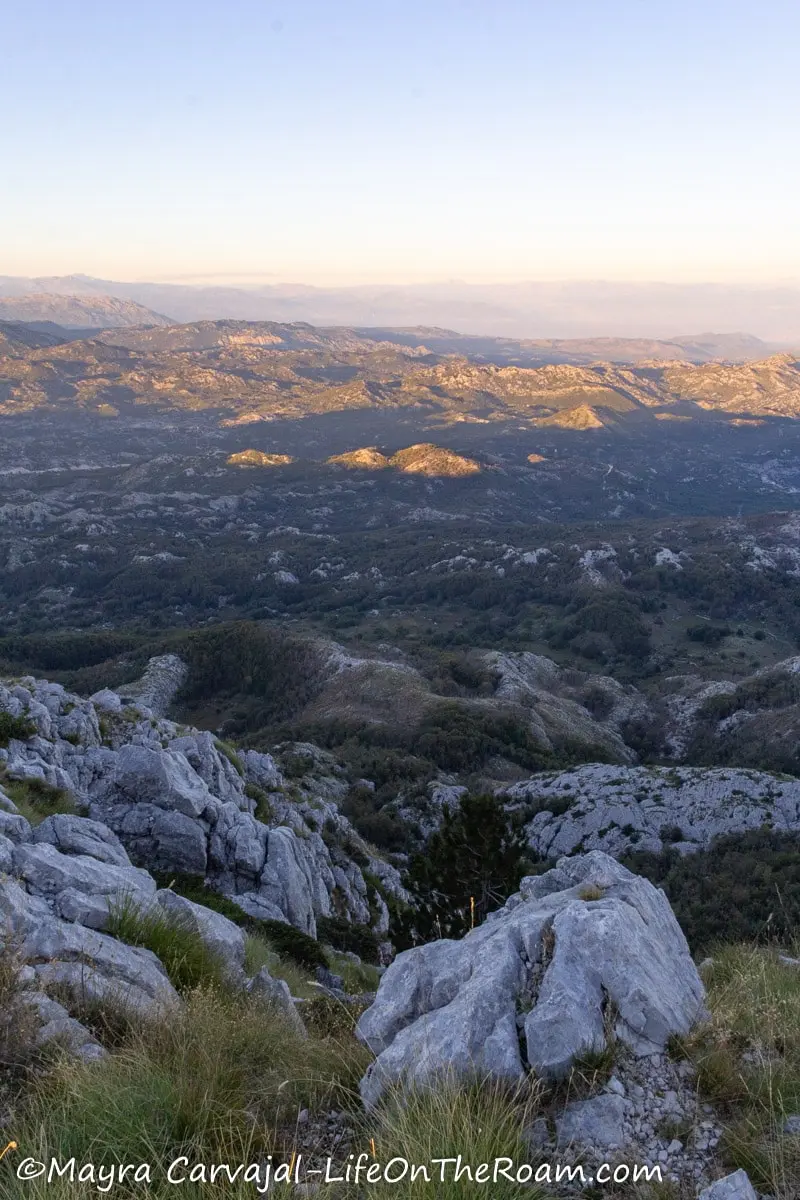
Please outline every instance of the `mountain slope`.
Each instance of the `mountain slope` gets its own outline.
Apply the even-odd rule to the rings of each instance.
[[[0,319],[17,322],[52,322],[70,328],[105,328],[111,326],[168,325],[169,319],[135,302],[102,295],[87,297],[81,296],[59,295],[42,292],[13,296],[0,296]]]

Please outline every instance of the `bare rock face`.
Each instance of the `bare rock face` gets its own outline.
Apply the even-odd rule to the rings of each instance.
[[[529,1069],[546,1078],[562,1077],[580,1054],[601,1050],[613,1036],[639,1057],[662,1052],[670,1035],[685,1033],[704,1015],[704,990],[683,935],[664,894],[601,852],[560,860],[556,868],[544,875],[523,880],[520,893],[462,941],[440,940],[400,954],[383,976],[374,1005],[361,1016],[356,1033],[378,1056],[360,1084],[365,1104],[372,1107],[389,1085],[416,1086],[448,1073],[520,1080]]]

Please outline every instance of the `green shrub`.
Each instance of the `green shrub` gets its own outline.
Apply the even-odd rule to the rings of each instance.
[[[791,939],[800,925],[800,834],[759,830],[716,838],[708,848],[686,855],[667,847],[662,853],[636,852],[626,855],[622,862],[636,873],[643,875],[665,891],[693,952],[701,953],[717,942],[785,941]],[[664,830],[670,838],[683,837],[679,828]]]
[[[367,962],[374,963],[378,961],[379,937],[369,926],[354,924],[340,917],[331,916],[317,918],[317,931],[319,939],[340,951],[348,951],[356,954]]]
[[[228,760],[240,776],[243,777],[244,771],[235,747],[228,742],[216,737],[214,741],[216,749]]]
[[[318,941],[296,928],[283,922],[270,920],[258,920],[258,928],[272,945],[280,956],[289,959],[298,965],[306,968],[327,967],[328,963],[323,948]]]
[[[35,736],[37,731],[35,725],[29,718],[14,716],[6,711],[0,711],[0,747],[5,748],[12,739],[23,741]]]
[[[254,815],[256,819],[265,824],[269,824],[274,819],[274,811],[273,806],[268,794],[260,787],[251,783],[245,785],[245,794],[249,799],[253,800],[256,805]]]
[[[206,887],[199,877],[182,874],[157,873],[155,877],[160,887],[169,887],[183,897],[222,914],[245,930],[266,939],[276,952],[302,967],[311,968],[328,965],[324,950],[318,941],[294,927],[283,922],[250,917],[231,899]]]
[[[405,881],[412,898],[413,908],[399,916],[393,928],[393,939],[402,947],[439,937],[459,937],[484,920],[487,914],[499,907],[516,888],[534,858],[528,847],[520,814],[510,814],[495,794],[467,794],[461,797],[458,807],[445,809],[440,828],[431,835],[423,851],[414,854],[410,861]]]

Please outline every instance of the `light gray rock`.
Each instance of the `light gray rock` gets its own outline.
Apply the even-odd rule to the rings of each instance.
[[[64,987],[76,1001],[110,1001],[139,1012],[156,1013],[180,1002],[157,956],[145,949],[128,946],[106,934],[75,924],[52,918],[41,922],[27,934],[20,946],[21,958],[35,967],[40,986],[47,988],[54,984]]]
[[[704,1189],[698,1196],[698,1200],[759,1200],[751,1183],[747,1174],[744,1170],[738,1170]]]
[[[244,779],[225,755],[217,749],[215,738],[210,732],[206,731],[173,738],[169,744],[169,748],[184,755],[196,773],[206,784],[212,794],[224,803],[233,802],[239,807],[246,806],[247,802],[244,793]]]
[[[98,1044],[87,1028],[70,1015],[68,1011],[59,1003],[41,992],[28,991],[21,994],[20,1002],[35,1013],[40,1025],[36,1038],[37,1045],[41,1047],[57,1044],[71,1053],[88,1061],[106,1057],[107,1053],[103,1047]]]
[[[192,768],[185,755],[176,751],[157,750],[135,745],[124,745],[118,752],[110,787],[116,802],[126,799],[138,805],[144,804],[178,813],[190,818],[201,818],[214,801],[208,787]]]
[[[268,792],[280,789],[284,783],[284,778],[272,756],[253,750],[246,750],[238,752],[245,774],[245,779]]]
[[[388,1083],[421,1084],[446,1072],[518,1079],[529,1068],[549,1078],[564,1075],[578,1055],[605,1047],[613,1012],[613,1035],[639,1056],[660,1052],[672,1033],[686,1033],[704,1014],[704,990],[685,941],[664,894],[604,854],[598,852],[558,862],[554,882],[540,876],[538,896],[518,897],[459,942],[443,939],[400,954],[382,977],[376,1001],[360,1018],[356,1033],[378,1056],[361,1083],[362,1096],[368,1107],[376,1103]],[[525,1010],[525,1060],[520,1050],[517,1019]],[[600,900],[582,899],[601,889]]]
[[[89,856],[107,864],[125,867],[132,865],[125,849],[118,837],[106,825],[88,818],[66,814],[59,814],[47,818],[33,831],[32,840],[37,843],[49,843],[63,854]]]
[[[800,1136],[800,1114],[789,1114],[785,1120],[782,1129],[783,1133],[789,1136]]]
[[[14,843],[7,837],[0,833],[0,874],[10,874],[13,868],[13,861]]]
[[[555,943],[552,959],[543,979],[535,1008],[527,1015],[525,1025],[529,1063],[540,1074],[558,1077],[566,1072],[574,1058],[588,1050],[601,1050],[605,1044],[604,1024],[609,1004],[615,1012],[614,1035],[641,1055],[661,1051],[672,1033],[685,1033],[701,1014],[704,990],[685,941],[664,893],[626,871],[601,899],[589,902],[576,901],[555,915],[552,927]]]
[[[574,1102],[567,1105],[562,1116],[556,1120],[557,1143],[560,1147],[571,1146],[609,1150],[624,1147],[626,1138],[624,1124],[628,1106],[621,1096],[611,1093],[606,1093],[586,1100]]]
[[[309,759],[309,774],[291,799],[272,790],[284,782],[274,758],[251,750],[239,754],[244,777],[219,749],[212,734],[184,728],[154,714],[164,708],[151,687],[176,678],[184,669],[179,660],[152,661],[143,681],[114,692],[107,689],[87,701],[45,681],[27,678],[7,688],[0,684],[0,705],[18,714],[29,713],[38,734],[0,751],[0,759],[15,778],[40,780],[69,790],[88,817],[60,816],[47,819],[33,832],[6,796],[0,795],[0,834],[18,843],[49,845],[68,858],[91,858],[110,867],[132,869],[132,863],[153,871],[201,876],[252,914],[286,921],[313,935],[317,918],[335,911],[352,922],[368,924],[382,936],[388,931],[389,911],[382,895],[404,897],[396,869],[371,857],[369,869],[380,881],[380,892],[367,882],[351,851],[354,844],[368,856],[369,851],[336,806],[349,787],[333,756],[305,743],[285,748]],[[32,889],[46,890],[50,899],[66,891],[57,911],[72,920],[100,927],[105,906],[80,901],[74,894],[89,887],[63,874],[36,882],[29,870],[25,876]],[[244,793],[245,777],[271,793],[267,825],[251,816],[256,802]]]
[[[90,698],[91,703],[95,706],[96,709],[104,713],[120,713],[123,707],[122,701],[119,695],[111,689],[106,688],[94,693]]]
[[[19,814],[0,809],[0,835],[15,843],[29,842],[33,835],[32,829],[26,818]]]
[[[684,853],[708,846],[716,836],[758,829],[766,824],[778,831],[800,830],[800,779],[780,779],[769,773],[737,768],[641,767],[589,764],[569,771],[542,774],[503,790],[503,794],[514,809],[531,802],[539,809],[525,827],[531,848],[546,858],[574,854],[579,850],[599,849],[618,857],[633,849],[657,852],[680,830],[678,848]]]
[[[124,703],[133,703],[142,708],[148,708],[155,716],[164,716],[168,710],[188,674],[188,665],[176,655],[167,654],[151,658],[141,679],[129,684],[123,685],[120,690]]]
[[[93,804],[90,810],[91,817],[104,821],[117,834],[134,861],[148,866],[153,871],[184,873],[202,876],[206,874],[208,860],[206,827],[200,822],[180,812],[168,811],[148,803],[123,803],[110,807],[100,804]]]
[[[154,895],[157,886],[148,872],[131,866],[122,867],[103,862],[87,856],[63,854],[48,843],[28,843],[16,847],[14,853],[14,871],[26,884],[30,893],[50,898],[67,889],[85,893],[90,896],[129,897],[140,902]]]
[[[104,895],[90,895],[72,888],[68,888],[58,893],[54,901],[54,910],[59,917],[65,920],[78,923],[93,929],[103,930],[108,926],[116,897]]]
[[[236,982],[244,980],[245,936],[240,927],[223,915],[178,895],[169,889],[163,889],[156,894],[156,902],[169,919],[192,931],[198,938],[204,942],[224,966],[229,977]]]
[[[271,831],[268,836],[266,861],[260,883],[260,893],[284,913],[291,924],[312,936],[316,936],[316,927],[314,907],[314,896],[319,894],[316,881],[303,851],[301,842],[291,830],[281,827]]]
[[[247,885],[256,889],[266,861],[268,830],[248,813],[242,812],[235,803],[222,805],[217,813],[208,844],[209,868],[211,872],[228,879],[233,888]]]
[[[265,965],[250,982],[247,988],[252,994],[261,998],[284,1016],[296,1033],[303,1037],[307,1036],[306,1028],[291,994],[288,984],[283,980],[275,979]]]
[[[16,880],[0,877],[0,943],[4,938],[13,943],[17,943],[38,926],[51,920],[52,916],[47,902],[42,898],[30,895]]]

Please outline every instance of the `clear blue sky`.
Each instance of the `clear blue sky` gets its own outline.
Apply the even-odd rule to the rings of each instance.
[[[255,275],[310,282],[460,278],[800,279],[800,4],[795,0],[307,0],[38,0],[5,0],[0,6],[0,73],[4,116],[0,126],[0,274],[80,272],[118,278]]]

